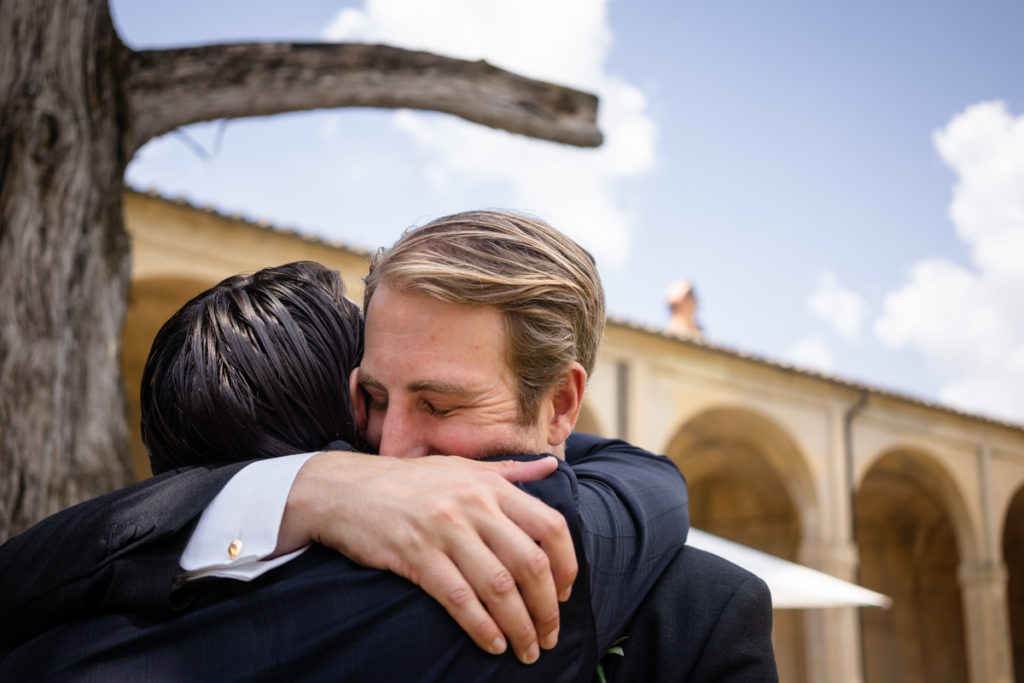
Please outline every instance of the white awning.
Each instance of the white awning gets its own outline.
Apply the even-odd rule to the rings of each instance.
[[[769,585],[774,609],[800,609],[853,606],[873,606],[889,608],[892,601],[889,597],[824,573],[704,532],[691,527],[686,544],[708,551],[748,570],[761,578]]]

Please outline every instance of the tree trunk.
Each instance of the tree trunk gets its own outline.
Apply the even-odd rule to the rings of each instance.
[[[122,45],[112,25],[106,0],[0,0],[0,542],[61,508],[128,483],[130,476],[120,365],[120,342],[130,277],[130,248],[122,217],[123,172],[132,153],[153,136],[196,121],[340,106],[415,107],[448,112],[476,122],[531,136],[585,146],[600,145],[594,95],[518,76],[482,62],[469,62],[385,46],[345,45],[241,44],[134,53]]]
[[[0,540],[15,534],[37,520],[68,505],[127,483],[130,479],[120,367],[120,340],[130,274],[129,242],[122,220],[122,183],[127,157],[121,148],[119,76],[126,52],[113,28],[105,0],[0,0]]]

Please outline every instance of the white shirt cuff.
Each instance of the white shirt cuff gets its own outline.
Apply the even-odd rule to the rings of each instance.
[[[190,580],[206,577],[220,577],[249,581],[301,554],[305,548],[268,560],[263,560],[275,550],[287,498],[299,470],[314,453],[306,453],[257,461],[239,470],[205,509],[180,559],[180,565],[185,572],[178,578]]]

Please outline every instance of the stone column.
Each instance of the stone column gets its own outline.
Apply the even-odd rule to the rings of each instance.
[[[964,621],[969,675],[971,683],[1013,683],[1014,678],[1006,591],[1007,573],[1004,563],[974,563],[964,562],[959,566],[958,577],[961,588],[964,612]]]
[[[834,681],[838,683],[863,683],[861,630],[858,607],[805,610],[805,623],[808,681]],[[848,581],[856,581],[856,570],[858,557],[856,544],[844,541],[822,541],[811,539],[802,542],[799,554],[801,563]]]

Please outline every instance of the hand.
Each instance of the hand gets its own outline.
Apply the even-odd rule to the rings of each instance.
[[[277,553],[284,553],[316,540],[369,567],[390,570],[416,583],[440,603],[481,649],[499,655],[509,642],[520,661],[531,664],[539,655],[539,648],[550,649],[557,643],[559,624],[558,600],[567,600],[578,569],[572,541],[563,515],[509,482],[543,479],[558,467],[554,457],[526,462],[509,461],[483,462],[446,456],[400,459],[354,453],[330,452],[316,455],[302,467],[292,486],[279,535]]]

